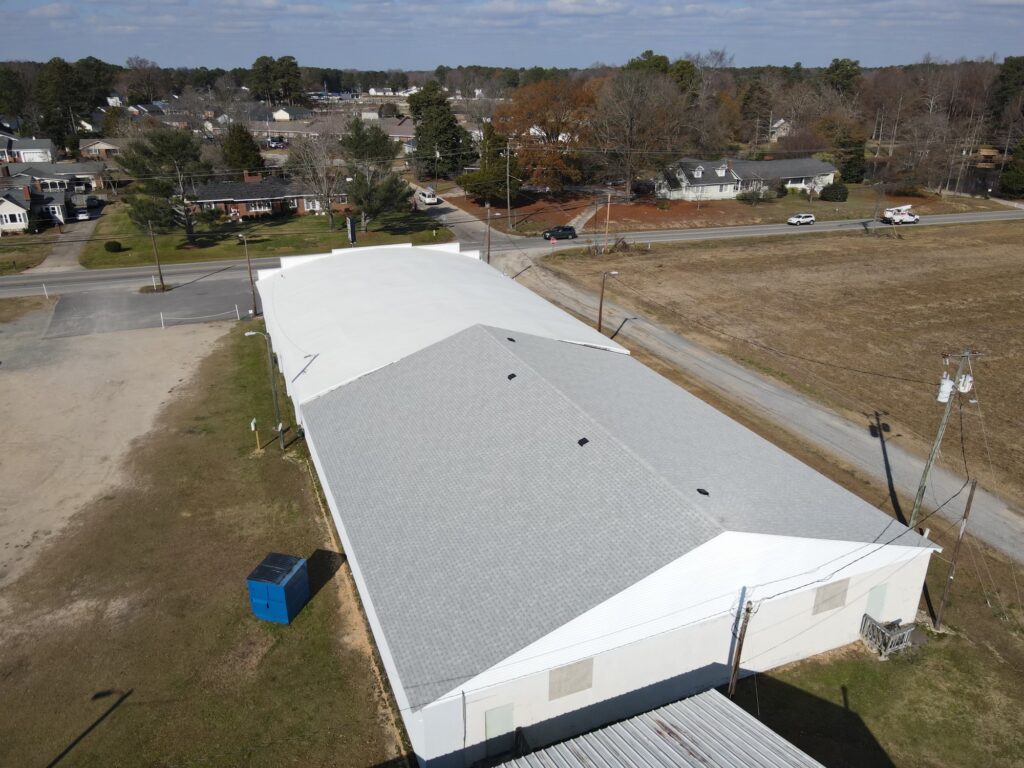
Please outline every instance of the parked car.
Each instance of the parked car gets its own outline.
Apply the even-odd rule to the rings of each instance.
[[[787,219],[787,224],[794,225],[814,224],[816,221],[814,214],[808,213],[798,213]]]
[[[438,205],[441,201],[432,188],[427,188],[418,192],[417,195],[418,199],[425,205]]]
[[[554,239],[558,240],[563,239],[576,239],[578,236],[574,227],[567,225],[559,225],[545,231],[541,236],[547,240]]]
[[[287,142],[283,136],[273,136],[269,138],[267,144],[268,148],[275,149],[282,149],[287,147]]]
[[[90,213],[86,210],[79,210],[76,214],[76,220],[81,221],[87,221],[91,219]]]

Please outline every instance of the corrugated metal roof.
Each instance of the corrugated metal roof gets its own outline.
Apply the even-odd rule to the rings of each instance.
[[[706,768],[824,768],[821,764],[791,744],[714,689],[706,692],[506,762],[497,768],[653,768],[657,767]]]
[[[924,539],[627,355],[477,325],[304,404],[307,437],[318,459],[322,480],[335,501],[364,581],[412,707],[427,704],[726,530],[869,543],[907,531],[900,544],[919,545]]]

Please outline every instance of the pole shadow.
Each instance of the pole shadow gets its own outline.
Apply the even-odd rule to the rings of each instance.
[[[119,693],[120,695],[105,712],[101,715],[69,744],[63,751],[47,764],[46,768],[52,768],[57,765],[81,742],[108,717],[133,693],[133,688],[126,691],[108,690],[98,692],[92,696],[92,700],[98,700]]]

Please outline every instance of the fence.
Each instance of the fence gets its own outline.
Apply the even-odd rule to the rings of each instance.
[[[165,328],[169,325],[178,324],[185,324],[195,322],[200,322],[210,320],[229,319],[233,314],[237,321],[241,319],[240,311],[236,303],[233,310],[206,316],[182,317],[170,317],[161,312],[160,317],[161,328]]]

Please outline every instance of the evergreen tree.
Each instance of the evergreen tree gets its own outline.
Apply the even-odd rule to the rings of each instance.
[[[341,153],[351,180],[347,185],[348,197],[360,210],[364,232],[368,219],[382,213],[407,207],[412,192],[408,185],[391,169],[402,145],[390,139],[386,132],[377,126],[365,124],[359,117],[354,117],[349,124],[347,133],[340,141]]]
[[[144,229],[151,220],[154,226],[166,231],[177,226],[183,227],[189,242],[195,242],[194,218],[185,200],[195,183],[202,183],[211,168],[201,158],[201,148],[198,140],[189,132],[163,128],[148,131],[141,139],[132,142],[126,151],[119,156],[119,163],[135,180],[137,192],[129,198],[129,216],[136,225]]]
[[[232,123],[228,129],[222,145],[222,154],[224,163],[229,169],[237,171],[251,171],[263,169],[265,165],[264,161],[260,153],[258,145],[249,129],[243,123]]]
[[[415,135],[417,146],[413,159],[413,165],[418,178],[451,177],[473,161],[475,154],[469,134],[459,125],[440,86],[432,80],[424,89],[409,98],[410,110],[416,122]]]
[[[623,69],[644,72],[664,74],[668,74],[670,70],[670,65],[668,57],[664,55],[655,54],[653,50],[647,49],[640,56],[629,60]]]
[[[34,88],[34,99],[38,108],[38,129],[59,147],[67,146],[69,139],[75,135],[75,97],[78,85],[76,74],[71,65],[60,57],[55,57],[47,62],[41,69]]]
[[[491,123],[485,123],[483,129],[483,136],[480,146],[480,170],[458,177],[458,183],[471,197],[488,202],[505,201],[508,197],[515,198],[518,194],[521,185],[518,179],[520,172],[514,156],[508,158],[509,165],[507,168],[505,154],[507,150],[506,138],[498,134]]]
[[[22,79],[17,72],[7,66],[0,66],[0,115],[11,118],[17,118],[23,116],[25,110],[27,93]]]
[[[1001,193],[1007,197],[1018,198],[1024,197],[1024,140],[1014,149],[1013,158],[1007,165],[1000,176],[999,184]]]

